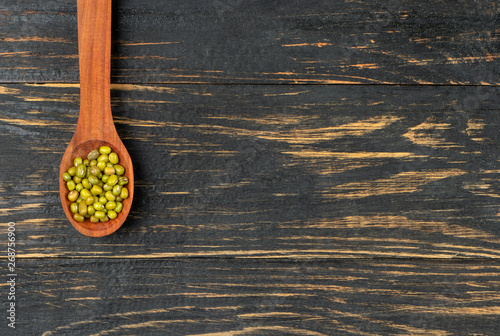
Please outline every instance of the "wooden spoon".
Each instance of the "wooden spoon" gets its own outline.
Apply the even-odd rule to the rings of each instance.
[[[130,210],[134,191],[134,182],[132,161],[115,128],[111,112],[110,91],[111,31],[111,0],[77,0],[78,26],[78,40],[80,75],[80,113],[75,132],[63,156],[60,167],[59,185],[61,202],[65,213],[72,225],[82,234],[93,237],[101,237],[115,232],[124,222]],[[92,223],[87,219],[83,222],[75,221],[70,210],[70,202],[67,197],[69,190],[61,176],[72,166],[75,157],[85,158],[90,151],[103,145],[107,145],[119,155],[120,163],[125,169],[125,174],[128,178],[129,197],[123,201],[123,208],[116,218],[107,222]]]

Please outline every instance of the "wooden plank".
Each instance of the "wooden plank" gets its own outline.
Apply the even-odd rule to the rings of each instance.
[[[498,161],[498,109],[499,89],[482,87],[286,86],[113,85],[112,107],[118,131],[130,153],[135,166],[136,192],[130,217],[119,231],[110,237],[94,240],[86,239],[68,225],[59,203],[58,184],[59,161],[76,125],[78,106],[78,85],[0,85],[0,197],[1,233],[5,233],[7,221],[16,222],[20,235],[21,257],[108,257],[151,258],[212,256],[216,257],[383,258],[499,258],[500,231],[498,200],[500,196]]]
[[[458,3],[438,0],[349,1],[277,0],[272,2],[261,0],[238,1],[222,0],[207,1],[193,0],[185,1],[127,0],[114,3],[112,81],[116,83],[255,83],[322,84],[499,84],[499,33],[497,21],[499,9],[495,1],[462,0]],[[0,82],[78,82],[78,70],[76,32],[76,2],[23,0],[0,2]]]
[[[202,335],[206,336],[233,335],[493,335],[498,331],[500,263],[496,262],[470,263],[411,261],[303,261],[213,260],[59,260],[35,259],[19,262],[18,274],[16,334],[52,336],[57,335]],[[2,322],[0,331],[7,327]]]

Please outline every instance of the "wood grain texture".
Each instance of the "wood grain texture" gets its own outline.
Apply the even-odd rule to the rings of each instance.
[[[5,222],[15,221],[20,229],[29,233],[22,245],[23,257],[107,257],[148,258],[211,256],[215,257],[326,258],[498,258],[500,254],[498,162],[498,88],[458,87],[319,86],[314,87],[282,86],[256,86],[113,85],[112,106],[118,131],[130,153],[135,166],[136,196],[129,218],[115,236],[90,243],[69,228],[60,208],[57,191],[57,169],[60,158],[74,130],[78,107],[78,85],[35,85],[1,85],[0,134],[2,145],[1,160],[10,164],[2,166],[2,214]],[[67,248],[60,249],[61,240],[67,243]],[[26,164],[26,157],[38,164]]]
[[[16,222],[16,246],[18,329],[14,332],[0,322],[0,335],[170,335],[219,336],[254,335],[498,335],[500,250],[499,75],[499,6],[493,0],[427,1],[228,0],[198,1],[115,0],[112,19],[111,104],[117,130],[133,158],[136,185],[133,208],[126,223],[110,237],[90,238],[77,233],[65,218],[58,197],[59,162],[75,129],[79,106],[76,0],[9,0],[0,2],[0,245],[5,247],[8,222]]]
[[[331,262],[294,261],[190,260],[108,260],[104,261],[32,260],[21,262],[23,279],[20,289],[23,315],[17,331],[29,335],[195,335],[202,336],[269,335],[315,335],[495,335],[498,330],[500,264],[496,262],[471,263],[411,261],[356,261],[350,260]]]
[[[123,83],[233,83],[348,84],[499,84],[499,54],[498,3],[490,0],[453,2],[433,0],[351,1],[258,0],[238,1],[221,0],[209,1],[192,0],[179,2],[122,0],[114,3],[112,81]],[[76,36],[76,1],[43,1],[25,0],[0,2],[0,82],[78,82],[78,66]]]

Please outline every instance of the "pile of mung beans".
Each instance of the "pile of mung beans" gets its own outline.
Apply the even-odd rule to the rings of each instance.
[[[125,168],[119,164],[119,156],[108,146],[102,146],[98,149],[92,150],[85,159],[78,157],[74,159],[74,165],[61,175],[66,184],[69,191],[67,198],[71,202],[70,207],[74,220],[81,222],[88,218],[92,223],[105,222],[115,219],[122,210],[123,206],[122,201],[129,197],[129,192],[126,186],[129,181],[127,177],[123,176],[125,172]]]

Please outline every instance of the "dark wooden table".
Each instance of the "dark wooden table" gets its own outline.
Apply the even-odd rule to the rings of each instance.
[[[0,0],[0,193],[2,285],[0,335],[395,335],[498,335],[500,327],[500,109],[500,6],[496,0],[297,1],[237,0],[196,1],[116,0],[113,5],[112,107],[117,129],[135,162],[136,192],[130,217],[116,233],[102,238],[89,238],[78,233],[63,216],[58,193],[58,166],[75,127],[79,108],[76,0]],[[11,303],[15,303],[15,330],[8,326]],[[9,231],[15,234],[15,254],[7,250]],[[16,262],[9,271],[9,257]]]

